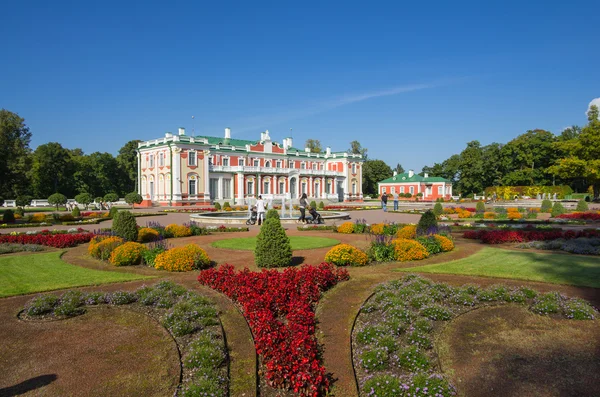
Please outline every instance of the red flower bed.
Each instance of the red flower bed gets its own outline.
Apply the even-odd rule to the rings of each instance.
[[[43,245],[58,248],[62,248],[73,247],[80,244],[89,242],[94,235],[91,233],[74,233],[70,234],[63,233],[59,234],[35,234],[27,235],[29,234],[11,235],[0,235],[0,243],[32,244]]]
[[[545,241],[559,239],[559,238],[570,239],[581,237],[595,237],[600,236],[599,232],[595,230],[585,230],[577,231],[569,230],[565,231],[555,230],[546,231],[514,230],[481,230],[477,231],[465,231],[463,237],[470,239],[479,239],[482,243],[489,244],[498,244],[514,242],[539,241]]]
[[[559,218],[566,219],[587,220],[596,221],[600,221],[600,213],[588,212],[573,212],[575,213],[563,214],[562,214],[556,217]]]
[[[266,368],[265,375],[269,384],[277,388],[290,389],[303,396],[323,396],[329,387],[329,381],[318,357],[318,348],[315,336],[315,322],[314,307],[318,301],[321,293],[341,281],[349,278],[347,271],[326,263],[316,266],[304,265],[301,269],[289,268],[281,272],[274,270],[264,270],[260,272],[252,272],[247,269],[236,273],[232,265],[224,265],[217,269],[203,270],[198,277],[199,282],[223,293],[241,305],[244,314],[254,335],[256,350]]]

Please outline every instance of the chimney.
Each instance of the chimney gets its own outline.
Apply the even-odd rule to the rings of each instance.
[[[181,127],[179,129],[179,133],[180,137],[181,135],[185,135],[185,128]]]
[[[408,173],[408,177],[410,178],[414,176],[414,172],[413,170],[409,170]]]
[[[266,134],[265,132],[261,132],[261,139],[259,140],[264,141],[265,141]]]
[[[326,156],[330,156],[331,154],[331,149],[332,148],[328,147],[326,149]]]
[[[311,149],[308,147],[306,147],[305,150],[306,153],[311,153]]]
[[[229,128],[225,128],[225,133],[224,138],[226,139],[230,139],[231,137],[231,129]]]
[[[428,176],[429,178],[428,173],[424,173],[424,178],[428,178]]]
[[[393,175],[394,177],[397,176],[397,171],[393,171]]]
[[[166,132],[165,135],[166,138],[171,138],[173,136],[172,133],[168,132]]]

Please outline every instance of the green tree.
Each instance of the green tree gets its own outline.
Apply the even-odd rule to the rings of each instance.
[[[138,162],[137,155],[138,143],[142,142],[139,140],[131,140],[124,145],[119,151],[117,157],[118,166],[121,170],[121,174],[123,178],[120,184],[120,191],[123,192],[133,191],[137,190]]]
[[[15,202],[16,206],[22,209],[30,205],[33,198],[29,195],[21,195],[16,197]]]
[[[113,203],[119,200],[119,196],[116,193],[112,192],[111,193],[107,193],[103,198],[104,201],[106,202]]]
[[[465,195],[482,192],[484,188],[483,184],[484,176],[482,149],[481,145],[479,141],[472,141],[467,143],[467,147],[461,152],[458,168],[459,177],[458,188],[461,194]]]
[[[360,154],[365,161],[367,158],[367,153],[368,149],[362,147],[360,143],[358,141],[354,140],[355,141],[350,142],[350,149],[347,151],[352,154]]]
[[[46,197],[54,192],[60,191],[70,196],[76,193],[73,177],[75,170],[75,164],[68,149],[63,148],[61,144],[56,142],[52,142],[38,146],[31,156],[32,160],[31,169],[28,173],[32,184],[33,194],[37,197]]]
[[[132,192],[125,195],[125,201],[132,206],[133,209],[134,205],[135,204],[139,204],[143,201],[143,197],[139,194],[136,192]]]
[[[321,153],[322,151],[322,149],[321,144],[319,140],[308,139],[306,142],[305,147],[310,149],[312,153]]]
[[[587,203],[584,199],[580,199],[577,204],[576,211],[579,212],[583,212],[588,211],[589,207]]]
[[[434,234],[437,232],[433,229],[437,228],[437,218],[432,210],[427,210],[421,217],[417,225],[417,235],[421,236],[429,234]]]
[[[59,205],[65,205],[67,202],[67,197],[64,195],[60,193],[54,193],[48,197],[48,200],[49,204],[55,205],[57,212],[59,209]]]
[[[4,109],[0,109],[0,196],[7,198],[14,198],[21,194],[27,193],[29,189],[29,183],[26,177],[26,170],[28,169],[30,149],[29,145],[31,138],[31,134],[23,119],[16,114]]]
[[[396,167],[392,170],[394,171],[398,174],[401,174],[405,172],[405,171],[401,164],[399,163],[397,163]]]
[[[373,195],[378,193],[378,187],[377,183],[385,179],[390,178],[393,174],[392,170],[384,161],[380,160],[368,160],[363,163],[363,195]]]
[[[440,202],[436,202],[434,206],[434,207],[433,211],[436,216],[440,216],[444,213],[443,211],[443,207],[441,203]]]
[[[507,171],[503,178],[502,182],[506,185],[524,185],[528,186],[539,185],[548,185],[553,181],[548,171],[548,167],[553,164],[557,157],[555,147],[556,138],[551,132],[539,129],[535,130],[530,130],[507,143],[502,149],[502,153],[504,158],[504,165]]]
[[[93,202],[93,197],[91,194],[87,193],[81,193],[75,196],[75,201],[79,204],[80,204],[84,205],[86,210],[87,210],[89,205]]]
[[[112,230],[113,233],[127,241],[137,241],[138,233],[138,229],[136,220],[133,214],[129,211],[120,211],[116,213],[113,219]]]
[[[265,268],[290,266],[292,260],[292,253],[291,244],[288,236],[286,235],[285,230],[282,226],[279,218],[273,216],[265,220],[265,221],[257,237],[255,253],[255,262],[258,267],[265,267]]]
[[[122,170],[114,157],[108,153],[95,152],[89,155],[76,157],[77,165],[77,171],[74,176],[78,190],[91,193],[93,197],[102,196],[108,192],[121,192],[121,187],[123,179],[123,175]]]

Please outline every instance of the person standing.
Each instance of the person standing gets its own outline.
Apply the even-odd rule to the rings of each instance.
[[[308,204],[307,197],[306,193],[303,193],[299,201],[299,209],[301,214],[297,221],[297,223],[301,222],[306,223],[306,219],[305,215],[306,207],[308,207]]]
[[[398,211],[399,203],[399,197],[398,193],[394,192],[393,194],[394,206],[394,211]]]
[[[260,226],[264,220],[266,207],[266,204],[261,195],[259,195],[257,201],[255,205],[256,205],[258,223],[259,227]]]
[[[388,197],[386,193],[384,192],[381,197],[382,207],[384,212],[387,212],[387,203]]]

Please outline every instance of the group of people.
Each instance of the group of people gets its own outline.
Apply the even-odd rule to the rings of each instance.
[[[315,208],[310,207],[308,202],[306,193],[303,193],[299,201],[299,206],[300,216],[296,222],[299,223],[308,223],[306,216],[306,210],[308,209],[313,221],[314,222],[322,223],[322,219],[321,215],[317,212]],[[264,222],[266,210],[267,210],[268,204],[263,200],[262,195],[259,195],[257,200],[255,204],[251,209],[251,216],[248,223],[253,224],[257,221],[259,226]]]
[[[383,211],[387,213],[387,207],[388,197],[389,197],[386,192],[384,192],[381,197],[381,202]],[[394,207],[394,211],[398,211],[399,203],[399,197],[397,193],[391,193],[390,196],[392,196],[393,200]]]

